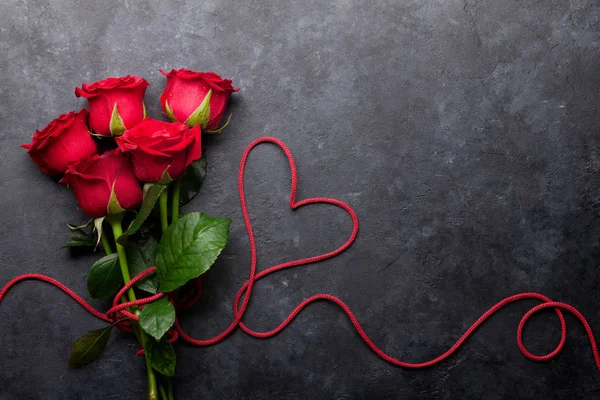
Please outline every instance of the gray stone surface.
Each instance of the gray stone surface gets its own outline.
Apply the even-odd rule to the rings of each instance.
[[[204,300],[183,318],[183,325],[196,337],[211,337],[230,323],[232,298],[248,273],[249,252],[235,185],[239,158],[248,142],[267,134],[282,138],[294,152],[299,168],[299,198],[323,194],[349,202],[360,216],[361,230],[355,246],[334,260],[277,274],[258,284],[245,322],[257,329],[273,328],[303,299],[314,293],[331,293],[346,300],[375,342],[393,355],[409,361],[424,361],[444,352],[481,313],[503,297],[522,291],[535,291],[576,306],[599,332],[600,232],[598,176],[599,169],[600,7],[595,0],[454,1],[446,0],[380,1],[133,1],[3,0],[0,4],[0,284],[23,272],[40,272],[56,277],[86,298],[86,275],[96,257],[58,249],[67,237],[65,222],[85,221],[70,192],[42,174],[18,146],[57,115],[86,105],[72,94],[76,86],[115,75],[140,74],[152,82],[146,98],[150,115],[160,115],[158,97],[165,83],[159,68],[183,67],[217,71],[242,88],[232,103],[233,121],[226,133],[206,142],[211,167],[202,194],[187,208],[233,218],[231,243],[207,278]],[[220,345],[200,349],[179,343],[176,389],[178,399],[354,399],[371,398],[476,399],[597,399],[600,395],[599,378],[582,325],[567,315],[569,333],[564,352],[552,362],[534,363],[520,355],[514,338],[519,319],[536,301],[524,301],[506,308],[481,328],[454,357],[434,367],[419,371],[399,369],[383,362],[363,344],[342,312],[331,304],[311,305],[289,328],[271,340],[260,341],[238,331]],[[121,333],[112,337],[109,352],[84,369],[68,370],[66,360],[71,343],[86,331],[103,325],[54,288],[30,281],[13,290],[0,306],[0,399],[141,399],[145,394],[143,360],[135,357],[135,341]],[[282,261],[323,252],[341,243],[350,230],[350,220],[339,210],[323,205],[292,212],[288,208],[289,173],[282,152],[267,144],[252,153],[247,177],[248,197],[257,235],[261,269]],[[549,312],[532,319],[524,341],[536,354],[550,351],[560,339],[557,318]]]

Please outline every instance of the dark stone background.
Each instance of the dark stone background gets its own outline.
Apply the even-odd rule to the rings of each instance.
[[[242,88],[232,103],[232,126],[222,135],[207,142],[210,169],[202,194],[187,209],[232,217],[231,243],[208,276],[204,301],[183,318],[184,327],[196,337],[211,337],[230,323],[232,298],[248,274],[249,250],[238,203],[236,178],[239,159],[248,142],[267,134],[282,138],[294,152],[299,168],[299,198],[322,195],[340,198],[354,207],[361,220],[360,236],[350,250],[332,261],[282,272],[259,283],[245,321],[257,330],[274,328],[303,298],[316,293],[331,293],[346,300],[375,342],[393,355],[409,361],[424,361],[444,352],[481,313],[503,297],[524,291],[536,291],[578,307],[598,333],[600,232],[598,174],[600,167],[599,123],[600,5],[594,0],[566,0],[260,1],[134,1],[3,0],[0,4],[0,283],[26,271],[50,274],[87,298],[86,275],[96,256],[57,249],[67,238],[66,222],[85,221],[70,192],[42,174],[18,146],[57,115],[86,105],[72,95],[75,86],[107,77],[138,73],[151,81],[146,100],[151,115],[160,115],[158,97],[166,81],[157,70],[175,67],[217,71]],[[520,318],[536,301],[527,301],[507,307],[480,329],[455,356],[437,366],[421,371],[399,369],[382,361],[363,344],[342,311],[329,303],[312,304],[284,333],[264,342],[237,331],[221,344],[203,349],[178,343],[177,394],[178,399],[343,399],[412,398],[435,399],[597,399],[600,385],[585,331],[575,318],[567,316],[569,332],[564,352],[550,363],[535,363],[524,358],[516,348],[515,333]],[[135,340],[120,333],[111,337],[110,351],[85,369],[67,370],[69,345],[86,331],[103,325],[55,288],[30,281],[13,290],[0,307],[0,399],[142,399],[145,385],[143,360],[135,357]],[[286,260],[320,253],[342,243],[351,230],[350,220],[335,207],[317,206],[292,212],[288,208],[289,173],[282,152],[266,144],[252,153],[247,176],[248,198],[256,230],[261,268]],[[525,343],[535,353],[549,352],[560,339],[557,318],[549,312],[536,316],[527,327]]]

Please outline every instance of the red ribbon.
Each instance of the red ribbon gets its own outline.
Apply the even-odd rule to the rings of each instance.
[[[251,329],[242,322],[242,318],[247,308],[255,282],[279,270],[317,262],[334,257],[346,250],[356,238],[358,231],[358,219],[353,209],[344,202],[332,198],[317,197],[296,201],[297,174],[294,159],[289,149],[278,139],[271,137],[264,137],[253,141],[246,149],[239,164],[238,187],[243,216],[249,239],[251,254],[250,277],[237,292],[233,306],[234,319],[227,329],[211,339],[196,339],[186,334],[176,318],[174,328],[168,332],[170,343],[176,341],[179,337],[191,344],[198,346],[205,346],[218,343],[238,327],[251,336],[258,338],[267,338],[275,335],[285,328],[304,308],[314,301],[327,300],[337,304],[347,315],[363,341],[382,359],[392,364],[406,368],[424,368],[438,363],[452,355],[483,322],[507,304],[523,299],[536,299],[543,302],[528,311],[522,318],[517,328],[517,344],[524,357],[537,361],[545,361],[554,357],[563,349],[566,339],[566,324],[561,310],[569,311],[579,319],[586,329],[597,368],[600,370],[600,356],[594,336],[589,323],[579,311],[566,303],[556,302],[543,295],[535,293],[522,293],[507,297],[493,306],[474,322],[449,350],[434,359],[418,363],[409,363],[391,357],[373,343],[347,305],[340,299],[328,294],[318,294],[308,298],[298,305],[280,325],[270,331],[258,332]],[[277,145],[282,149],[289,161],[291,173],[290,209],[296,209],[309,204],[323,203],[335,205],[345,210],[352,220],[353,230],[347,241],[337,249],[317,256],[281,263],[256,274],[257,256],[254,234],[248,212],[244,191],[244,173],[248,155],[254,147],[263,142],[269,142]],[[120,318],[127,317],[135,320],[139,318],[125,309],[132,306],[141,307],[166,295],[161,293],[131,302],[119,303],[121,296],[138,281],[146,276],[155,272],[156,268],[152,267],[133,278],[114,298],[113,307],[105,313],[97,311],[78,295],[56,280],[47,276],[38,274],[23,274],[9,281],[0,292],[0,303],[11,287],[24,280],[39,280],[52,284],[65,292],[93,315],[108,322],[113,322]],[[561,340],[553,351],[545,355],[534,355],[525,348],[522,339],[523,330],[526,323],[532,315],[546,308],[553,308],[559,318],[561,326]],[[201,292],[201,278],[194,280],[192,289],[174,305],[178,311],[189,308],[199,300]],[[119,324],[122,329],[130,330],[127,321]],[[143,355],[143,349],[137,353]]]

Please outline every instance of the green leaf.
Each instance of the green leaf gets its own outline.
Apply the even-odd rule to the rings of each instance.
[[[170,107],[167,100],[165,100],[165,113],[171,122],[173,122],[177,121],[177,120],[174,115],[173,112]]]
[[[106,346],[110,336],[110,333],[114,325],[114,323],[106,327],[96,330],[90,331],[80,338],[72,345],[69,356],[68,367],[71,368],[75,368],[80,367],[94,360],[100,355]]]
[[[210,89],[206,95],[204,99],[200,105],[187,119],[184,123],[190,127],[193,127],[200,124],[201,129],[204,129],[208,123],[210,115],[210,101],[212,94],[212,89]]]
[[[161,341],[157,341],[152,337],[148,335],[145,335],[145,344],[144,348],[146,356],[149,361],[152,368],[153,368],[162,374],[168,376],[174,376],[176,363],[176,355],[172,346],[165,337]]]
[[[93,266],[88,276],[87,283],[88,291],[92,300],[100,300],[114,297],[119,290],[123,281],[117,252],[105,256],[96,262]]]
[[[183,285],[188,281],[199,276],[210,268],[227,243],[231,220],[223,217],[211,217],[203,213],[193,212],[182,217],[165,231],[158,247],[156,265],[160,292],[168,292],[174,290]]]
[[[115,102],[112,113],[109,128],[112,136],[120,136],[125,132],[126,128],[120,115],[117,108],[117,103]]]
[[[202,133],[211,134],[220,134],[229,124],[232,116],[231,112],[227,120],[224,125],[223,125],[219,128],[215,130],[203,130]]]
[[[200,159],[194,161],[189,165],[181,179],[180,196],[180,207],[190,202],[198,193],[205,179],[207,168],[207,158],[205,152]]]
[[[129,270],[132,278],[149,268],[155,265],[158,242],[151,236],[147,242],[128,243],[126,248]],[[150,293],[157,294],[158,284],[155,273],[136,283],[136,287]]]
[[[139,316],[139,323],[143,330],[157,340],[160,340],[165,333],[171,328],[175,321],[175,310],[172,304],[165,298],[162,298],[154,302],[147,304],[142,310]]]
[[[79,247],[84,246],[94,247],[96,244],[93,238],[89,234],[84,231],[80,229],[72,230],[71,228],[70,233],[70,237],[68,242],[64,244],[61,248]]]
[[[118,244],[125,245],[127,240],[127,237],[139,230],[143,223],[148,217],[152,211],[160,195],[168,186],[156,183],[146,187],[143,200],[135,219],[131,223],[128,228],[117,240]]]

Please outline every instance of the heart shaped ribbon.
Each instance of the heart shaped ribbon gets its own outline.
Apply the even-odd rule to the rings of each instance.
[[[268,338],[280,332],[310,303],[320,300],[327,300],[335,303],[344,311],[363,340],[379,357],[392,364],[406,368],[424,368],[440,362],[453,354],[480,325],[494,313],[509,303],[523,299],[536,299],[544,302],[526,313],[520,321],[517,332],[517,343],[520,350],[527,358],[538,361],[548,360],[556,356],[562,349],[566,340],[566,324],[560,308],[569,311],[582,322],[588,334],[597,368],[600,370],[600,355],[590,326],[581,313],[570,305],[553,301],[544,295],[533,293],[522,293],[505,298],[485,312],[458,340],[451,348],[441,355],[431,360],[418,363],[405,362],[390,356],[374,344],[347,305],[337,297],[327,294],[317,294],[306,299],[297,306],[284,321],[271,331],[261,332],[252,330],[241,321],[251,296],[254,283],[258,280],[283,269],[304,265],[332,258],[346,250],[356,238],[358,231],[358,219],[353,209],[345,203],[337,199],[317,197],[296,201],[297,175],[296,166],[292,153],[282,141],[273,137],[263,137],[253,141],[246,149],[241,158],[238,177],[238,189],[243,216],[249,239],[251,254],[250,276],[236,294],[233,305],[234,319],[228,328],[212,339],[201,340],[193,338],[185,333],[176,319],[175,326],[181,338],[194,345],[203,346],[215,344],[222,340],[238,326],[249,335],[259,338]],[[257,274],[256,272],[257,256],[254,234],[248,212],[244,188],[244,173],[249,153],[258,145],[267,142],[281,147],[289,162],[291,174],[290,209],[296,209],[305,205],[322,203],[335,205],[345,210],[352,220],[353,230],[347,241],[340,247],[327,253],[307,258],[287,262],[273,266]],[[535,313],[546,308],[554,308],[559,318],[561,326],[561,339],[555,350],[548,354],[540,356],[530,353],[525,347],[522,340],[522,332],[526,322]]]

